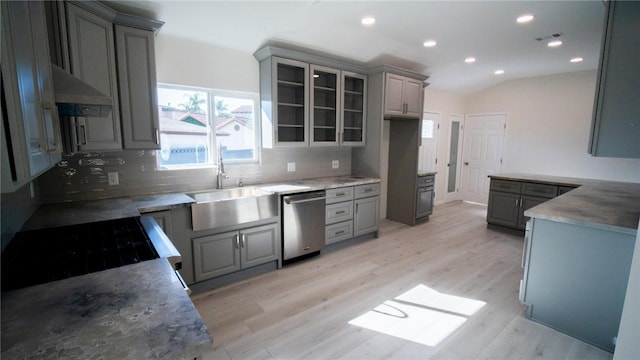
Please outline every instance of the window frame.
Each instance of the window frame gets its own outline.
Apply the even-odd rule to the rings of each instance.
[[[208,104],[207,109],[207,120],[212,132],[209,136],[210,146],[208,156],[214,161],[204,164],[187,164],[165,165],[160,163],[160,150],[156,150],[156,166],[158,170],[169,171],[174,170],[197,169],[208,169],[217,167],[216,160],[218,157],[218,145],[219,141],[217,136],[215,127],[216,107],[215,101],[216,97],[236,98],[251,101],[253,106],[253,140],[254,138],[253,152],[254,156],[250,159],[224,159],[225,165],[260,164],[261,159],[260,114],[260,99],[258,93],[230,90],[218,89],[176,84],[158,82],[156,85],[156,92],[160,89],[183,90],[187,92],[201,92],[205,93]],[[162,134],[162,129],[160,128],[158,133]]]

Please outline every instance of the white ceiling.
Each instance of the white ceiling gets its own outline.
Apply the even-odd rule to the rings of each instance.
[[[395,65],[430,76],[430,87],[461,94],[467,94],[509,79],[584,70],[597,68],[605,6],[601,0],[589,1],[328,1],[182,1],[150,0],[128,1],[115,1],[115,7],[158,19],[165,22],[159,34],[252,53],[268,42],[284,43],[332,54],[374,66],[384,64]],[[536,38],[549,36],[559,32],[564,43],[560,48],[550,48]],[[535,14],[534,22],[523,25],[516,24],[516,17],[525,13]],[[377,22],[368,28],[360,24],[360,19],[365,15],[375,16]],[[432,49],[421,46],[428,39],[435,39],[439,44]],[[572,64],[568,59],[579,56],[585,59],[582,63]],[[472,64],[464,64],[464,58],[472,56],[478,60]],[[499,76],[492,74],[498,68],[506,72]]]

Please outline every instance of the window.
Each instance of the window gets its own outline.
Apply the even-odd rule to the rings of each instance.
[[[159,111],[161,150],[156,153],[158,168],[163,169],[210,167],[216,165],[217,150],[221,149],[225,164],[258,161],[258,135],[256,123],[256,117],[258,106],[258,94],[227,91],[222,90],[159,84],[157,85]]]

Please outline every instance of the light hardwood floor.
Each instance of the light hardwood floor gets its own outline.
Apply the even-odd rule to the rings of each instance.
[[[486,206],[455,202],[436,207],[429,222],[413,227],[385,220],[381,222],[379,238],[355,243],[340,249],[329,249],[317,257],[289,265],[279,270],[193,296],[193,300],[214,338],[214,348],[206,359],[569,359],[611,359],[611,354],[527,319],[523,315],[524,307],[518,302],[518,286],[523,273],[520,265],[523,241],[522,237],[486,228]],[[487,304],[449,336],[435,346],[428,346],[350,325],[349,321],[420,284],[444,293],[483,301]]]

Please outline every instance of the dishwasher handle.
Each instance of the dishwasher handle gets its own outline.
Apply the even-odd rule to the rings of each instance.
[[[287,196],[283,197],[283,201],[287,204],[296,204],[315,201],[324,200],[326,199],[325,192],[324,191],[320,192],[310,193],[304,194]]]

